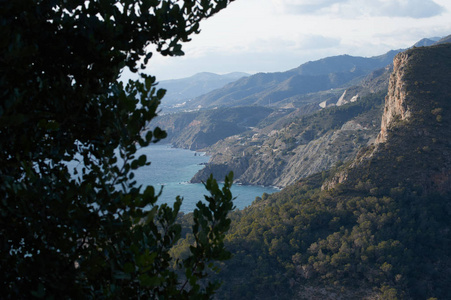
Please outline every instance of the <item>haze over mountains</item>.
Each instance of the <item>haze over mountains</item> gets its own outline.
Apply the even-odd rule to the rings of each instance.
[[[282,107],[297,107],[306,101],[305,96],[311,93],[328,90],[349,85],[354,81],[367,75],[372,71],[387,66],[392,62],[393,58],[400,50],[393,50],[384,55],[368,58],[343,55],[325,58],[320,60],[306,63],[296,68],[284,72],[274,73],[260,73],[240,79],[189,101],[184,105],[180,105],[180,109],[192,110],[219,107],[244,106],[254,105]],[[327,100],[333,93],[324,95]]]
[[[159,81],[158,88],[166,89],[167,91],[161,106],[167,108],[179,105],[187,101],[200,95],[205,94],[215,89],[220,88],[229,83],[243,77],[250,76],[246,73],[236,72],[222,75],[207,72],[199,73],[187,78]]]

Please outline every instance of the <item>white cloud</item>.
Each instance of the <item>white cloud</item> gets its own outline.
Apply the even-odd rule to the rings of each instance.
[[[433,1],[429,0],[400,0],[396,1],[381,1],[371,2],[373,6],[372,10],[375,15],[397,17],[423,18],[427,18],[439,15],[444,12],[444,8]]]
[[[240,0],[232,3],[228,8],[201,24],[201,34],[193,37],[192,41],[184,45],[185,57],[160,57],[157,53],[150,61],[147,72],[157,76],[158,80],[187,77],[199,72],[207,71],[218,73],[226,73],[235,71],[254,72],[272,72],[288,70],[308,61],[336,55],[346,54],[358,56],[371,56],[380,55],[390,50],[409,47],[419,40],[426,37],[445,36],[451,34],[451,0],[277,0]],[[314,13],[306,13],[304,9],[310,9]]]
[[[422,18],[428,18],[442,14],[446,9],[432,0],[316,0],[273,0],[273,4],[284,13],[299,14],[303,15],[312,14],[322,14],[340,16],[348,18],[353,16],[356,18],[364,16],[376,16],[399,17],[413,18],[417,19]]]
[[[340,42],[339,38],[330,37],[326,37],[322,35],[304,35],[299,38],[298,43],[300,49],[308,49],[312,50],[321,49],[325,49],[339,46]]]
[[[322,11],[322,10],[330,8],[333,4],[345,3],[349,0],[273,0],[274,5],[278,8],[284,13],[299,14],[304,14],[317,13]]]

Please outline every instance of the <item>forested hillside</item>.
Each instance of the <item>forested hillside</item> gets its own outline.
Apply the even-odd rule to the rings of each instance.
[[[451,44],[416,48],[396,56],[381,122],[381,131],[374,145],[364,148],[355,159],[345,164],[305,178],[275,194],[257,198],[250,207],[232,214],[233,221],[225,242],[233,254],[233,258],[222,265],[221,279],[225,281],[216,298],[224,299],[451,299],[451,256],[451,188]],[[186,244],[181,243],[175,254],[180,255]]]

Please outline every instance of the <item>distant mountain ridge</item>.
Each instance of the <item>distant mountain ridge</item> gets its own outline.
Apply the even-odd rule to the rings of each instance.
[[[358,69],[362,72],[369,73],[370,71],[384,67],[392,62],[395,55],[403,50],[401,49],[397,50],[392,50],[382,55],[370,57],[370,58],[346,55],[341,55],[329,57],[314,61],[310,61],[301,65],[289,71],[295,72],[300,75],[318,76],[319,75],[327,75],[334,73],[356,72]]]
[[[187,78],[161,81],[158,87],[166,89],[167,93],[162,102],[162,106],[166,112],[205,109],[220,107],[247,106],[254,105],[273,107],[280,107],[293,108],[302,106],[307,102],[305,95],[312,93],[350,86],[355,84],[362,78],[371,72],[391,64],[395,55],[406,49],[390,50],[382,55],[370,57],[362,57],[346,55],[333,56],[305,63],[295,68],[283,72],[250,74],[237,72],[221,75],[207,72],[199,73]],[[443,38],[437,37],[423,38],[411,47],[420,47],[449,42],[451,36]]]
[[[419,47],[430,46],[437,42],[437,41],[441,39],[442,38],[424,38],[422,39],[413,45],[413,47]]]
[[[433,44],[436,45],[448,43],[451,43],[451,35],[449,35],[447,36],[442,38],[435,43]]]
[[[251,75],[243,72],[235,72],[222,75],[208,72],[201,72],[203,73],[198,73],[190,77],[178,79],[160,81],[157,88],[162,88],[167,90],[166,94],[162,101],[161,107],[169,107],[180,104],[186,101],[209,92],[215,89],[220,88],[229,83],[239,79]]]
[[[393,50],[381,55],[368,58],[345,55],[335,56],[305,63],[296,68],[284,72],[270,73],[260,73],[232,82],[221,88],[196,98],[188,103],[184,107],[188,109],[255,105],[266,106],[285,107],[289,105],[296,107],[298,106],[302,95],[315,92],[333,89],[350,85],[358,78],[362,78],[374,70],[382,68],[392,63],[394,56],[402,50]]]

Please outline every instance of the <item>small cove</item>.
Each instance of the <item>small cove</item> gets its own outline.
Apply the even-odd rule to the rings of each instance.
[[[184,149],[174,148],[167,144],[153,144],[145,148],[140,149],[136,156],[145,154],[151,165],[140,168],[134,171],[137,183],[144,186],[153,185],[157,192],[163,185],[163,192],[159,199],[158,203],[167,203],[172,204],[178,195],[184,198],[181,211],[187,213],[193,211],[198,201],[204,199],[203,195],[207,192],[202,184],[188,183],[197,171],[203,168],[203,164],[208,162],[209,157],[204,154]],[[256,197],[266,193],[270,194],[279,190],[271,187],[240,185],[232,185],[232,194],[236,198],[234,202],[236,208],[242,209],[248,206],[254,201]]]

